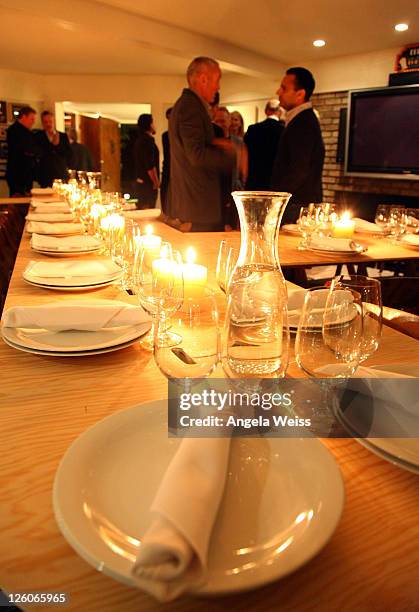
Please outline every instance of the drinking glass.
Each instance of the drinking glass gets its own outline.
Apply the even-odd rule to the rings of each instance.
[[[231,276],[238,259],[239,253],[238,249],[231,247],[227,241],[223,240],[220,243],[217,261],[216,274],[217,283],[221,290],[225,293],[227,292]]]
[[[399,206],[390,206],[390,222],[391,234],[395,241],[398,242],[400,241],[402,234],[404,234],[406,230],[407,224],[407,219],[406,208]]]
[[[299,250],[306,250],[309,244],[309,240],[316,226],[316,217],[315,212],[312,207],[301,207],[299,217],[297,222],[299,230],[302,236],[302,239],[298,247]]]
[[[390,205],[378,205],[375,216],[375,223],[384,229],[388,228],[390,221]]]
[[[311,377],[322,378],[348,378],[354,373],[360,362],[362,341],[362,306],[360,294],[348,288],[332,288],[317,287],[307,290],[297,331],[295,346],[295,355],[298,366]]]
[[[133,278],[133,283],[140,305],[152,316],[152,327],[150,331],[141,341],[141,345],[145,350],[153,351],[156,321],[159,313],[166,312],[167,316],[181,307],[183,300],[183,281],[182,268],[178,252],[173,251],[169,243],[162,243],[158,248],[140,248],[139,253],[134,265]]]
[[[289,336],[287,309],[287,293],[282,275],[278,270],[259,268],[241,278],[235,276],[229,287],[222,352],[222,365],[227,375],[234,378],[284,378],[288,366]]]
[[[219,360],[220,339],[218,311],[214,293],[208,289],[203,289],[202,294],[192,297],[186,297],[179,308],[175,299],[168,297],[159,303],[154,334],[154,355],[156,364],[166,377],[176,379],[182,379],[186,389],[190,388],[193,379],[207,377],[214,371]]]
[[[382,327],[383,309],[381,291],[381,284],[379,280],[360,275],[347,275],[334,278],[331,285],[332,290],[339,289],[348,288],[355,291],[360,294],[362,305],[362,334],[360,360],[362,362],[372,355],[378,348],[380,342]]]

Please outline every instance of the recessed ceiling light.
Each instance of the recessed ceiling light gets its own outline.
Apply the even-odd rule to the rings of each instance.
[[[313,41],[313,46],[318,47],[322,47],[326,45],[326,42],[322,39],[318,39]]]
[[[394,29],[399,32],[402,32],[408,30],[408,24],[404,23],[400,23],[396,25],[395,25]]]

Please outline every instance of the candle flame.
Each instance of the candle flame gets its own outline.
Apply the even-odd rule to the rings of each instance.
[[[147,235],[152,235],[153,233],[153,229],[152,225],[147,225],[145,229],[146,236]]]
[[[342,215],[341,220],[344,221],[349,221],[351,219],[351,215],[350,211],[345,211]]]
[[[193,247],[189,247],[186,252],[186,261],[187,263],[192,264],[195,262],[196,258],[196,253]]]

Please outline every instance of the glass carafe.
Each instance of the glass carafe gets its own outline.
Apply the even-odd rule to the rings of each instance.
[[[281,377],[285,375],[288,359],[287,291],[279,260],[277,242],[281,219],[291,194],[274,192],[232,192],[239,213],[241,228],[241,245],[238,260],[231,277],[228,289],[228,304],[226,316],[225,345],[223,349],[223,366],[229,376],[238,377]]]

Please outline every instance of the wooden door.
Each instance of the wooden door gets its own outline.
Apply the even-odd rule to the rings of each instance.
[[[102,190],[107,191],[120,191],[120,173],[121,169],[120,158],[120,131],[119,124],[111,119],[101,118],[98,120],[100,127],[100,160],[102,176]]]
[[[100,125],[98,119],[81,115],[80,118],[80,131],[79,138],[80,142],[88,147],[91,153],[92,157],[94,171],[100,171],[101,167],[100,160],[101,160],[100,139]]]

